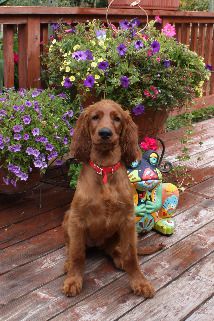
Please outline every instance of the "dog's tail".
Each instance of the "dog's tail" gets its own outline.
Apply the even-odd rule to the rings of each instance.
[[[163,249],[166,245],[162,243],[161,243],[157,245],[147,246],[138,247],[137,250],[137,254],[140,255],[149,255],[157,252]]]

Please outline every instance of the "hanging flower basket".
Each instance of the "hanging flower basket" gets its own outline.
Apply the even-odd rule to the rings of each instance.
[[[30,173],[28,178],[27,181],[21,181],[15,182],[14,180],[14,186],[13,184],[9,184],[5,179],[5,176],[6,178],[8,174],[7,171],[6,171],[1,168],[0,169],[0,194],[16,194],[25,192],[30,190],[35,187],[39,184],[41,178],[41,174],[39,170],[37,169],[32,169],[34,170]]]

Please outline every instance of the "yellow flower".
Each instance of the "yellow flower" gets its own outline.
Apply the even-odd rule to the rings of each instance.
[[[60,71],[64,70],[64,67],[60,67]]]
[[[103,60],[103,58],[99,58],[98,61],[98,62],[102,62]]]
[[[95,77],[96,80],[100,79],[100,76],[96,74]]]
[[[71,81],[75,81],[76,78],[74,76],[70,76],[69,78]]]
[[[53,39],[52,42],[52,44],[55,44],[56,43],[56,39]]]
[[[53,45],[51,45],[50,44],[49,51],[52,51],[53,47]]]
[[[90,42],[94,47],[96,44],[97,43],[93,40],[91,40]]]
[[[66,66],[65,72],[70,72],[70,67],[68,66]]]
[[[63,57],[67,57],[68,54],[66,52],[63,56]]]
[[[97,63],[96,62],[92,62],[91,65],[91,67],[95,67],[93,68],[97,67]]]
[[[79,48],[80,50],[80,45],[75,45],[73,48],[74,51],[78,50]]]

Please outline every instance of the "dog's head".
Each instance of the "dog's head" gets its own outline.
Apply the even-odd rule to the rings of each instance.
[[[103,100],[86,108],[80,116],[77,122],[72,142],[71,153],[78,161],[88,162],[90,158],[90,152],[92,146],[101,151],[109,151],[119,146],[121,149],[121,157],[123,162],[128,165],[138,157],[138,141],[137,128],[130,116],[128,112],[123,110],[120,105],[110,100]]]

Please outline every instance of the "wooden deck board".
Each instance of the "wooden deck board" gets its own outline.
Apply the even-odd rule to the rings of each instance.
[[[213,259],[214,241],[213,229],[214,197],[214,154],[213,119],[194,125],[195,129],[189,149],[192,158],[186,162],[189,172],[193,175],[194,179],[189,188],[181,195],[179,207],[176,214],[176,233],[170,237],[164,237],[153,231],[141,238],[140,243],[145,244],[157,244],[161,242],[165,243],[166,247],[158,253],[140,258],[142,268],[148,278],[152,280],[157,291],[156,297],[151,300],[145,300],[134,295],[130,290],[127,277],[124,273],[114,268],[111,261],[102,252],[95,250],[88,252],[85,273],[85,281],[82,293],[77,298],[67,298],[60,292],[63,280],[64,245],[61,223],[65,209],[72,197],[72,191],[66,187],[67,183],[60,176],[56,187],[52,185],[59,173],[52,172],[42,186],[42,209],[39,205],[39,190],[27,193],[22,197],[7,197],[0,195],[0,321],[44,321],[48,320],[63,321],[95,321],[134,320],[138,321],[155,320],[163,320],[213,321],[213,284],[211,284],[213,270],[211,264]],[[167,159],[175,161],[181,146],[179,142],[183,129],[162,135],[166,148]],[[200,139],[204,142],[200,147],[199,143]]]

